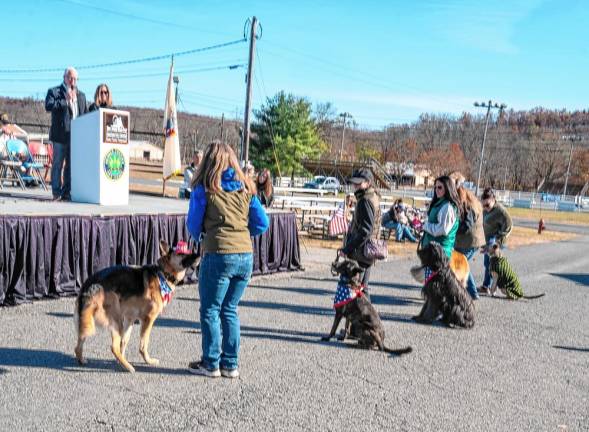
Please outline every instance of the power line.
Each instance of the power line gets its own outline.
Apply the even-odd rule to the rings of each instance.
[[[101,68],[149,62],[171,58],[172,56],[177,57],[208,51],[246,42],[246,38],[232,41],[209,46],[171,53],[155,56],[136,59],[105,63],[75,66],[78,70]],[[49,68],[27,69],[0,69],[0,73],[29,73],[52,72],[61,72],[65,69],[62,67],[60,68]]]
[[[179,24],[175,22],[170,22],[151,18],[129,13],[119,11],[97,6],[80,1],[66,0],[54,0],[54,1],[76,5],[77,6],[95,10],[105,13],[114,15],[139,21],[149,22],[149,23],[161,25],[168,27],[172,27],[184,29],[192,31],[198,30],[206,33],[222,35],[227,35],[226,33],[218,32],[210,30],[200,29],[191,26]]]
[[[136,74],[128,75],[98,76],[92,76],[83,78],[85,81],[96,80],[101,80],[103,81],[108,80],[127,79],[151,77],[163,76],[167,76],[170,72],[159,72],[155,73]],[[186,74],[197,73],[228,69],[229,70],[234,70],[245,66],[245,64],[234,64],[232,65],[228,65],[196,69],[181,70],[177,70],[177,73]],[[0,78],[0,82],[50,82],[55,81],[55,78]]]

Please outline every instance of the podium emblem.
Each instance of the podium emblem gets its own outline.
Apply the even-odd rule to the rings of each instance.
[[[103,163],[104,172],[107,178],[111,180],[117,180],[123,176],[125,169],[125,158],[123,154],[120,150],[116,149],[112,149],[107,152],[104,158]]]

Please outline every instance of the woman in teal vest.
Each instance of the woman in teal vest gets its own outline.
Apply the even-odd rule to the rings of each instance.
[[[461,208],[459,199],[454,182],[447,176],[442,176],[435,179],[434,195],[429,208],[427,221],[424,225],[424,229],[425,233],[421,243],[422,248],[426,246],[432,241],[439,243],[445,251],[449,258],[452,254],[461,216]]]

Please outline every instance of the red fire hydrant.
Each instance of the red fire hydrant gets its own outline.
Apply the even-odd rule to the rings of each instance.
[[[546,227],[545,228],[545,223],[543,218],[542,217],[539,221],[538,228],[538,234],[542,234],[542,231],[544,231]]]

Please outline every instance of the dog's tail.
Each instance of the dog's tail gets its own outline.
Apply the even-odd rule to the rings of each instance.
[[[401,349],[391,349],[385,346],[384,345],[383,350],[384,351],[388,353],[400,356],[406,354],[410,353],[413,351],[411,346],[406,347]]]
[[[541,293],[541,294],[529,296],[524,295],[522,298],[527,299],[535,299],[540,298],[545,296],[545,293]]]
[[[421,285],[423,285],[425,281],[425,271],[424,266],[415,266],[411,267],[410,272],[413,278]]]
[[[106,321],[105,313],[100,314],[99,312],[104,311],[102,307],[104,296],[104,292],[103,287],[99,284],[94,283],[90,284],[85,284],[80,291],[76,303],[75,320],[76,328],[79,337],[81,336],[85,337],[93,335],[95,332],[95,317],[99,319],[99,321]]]

